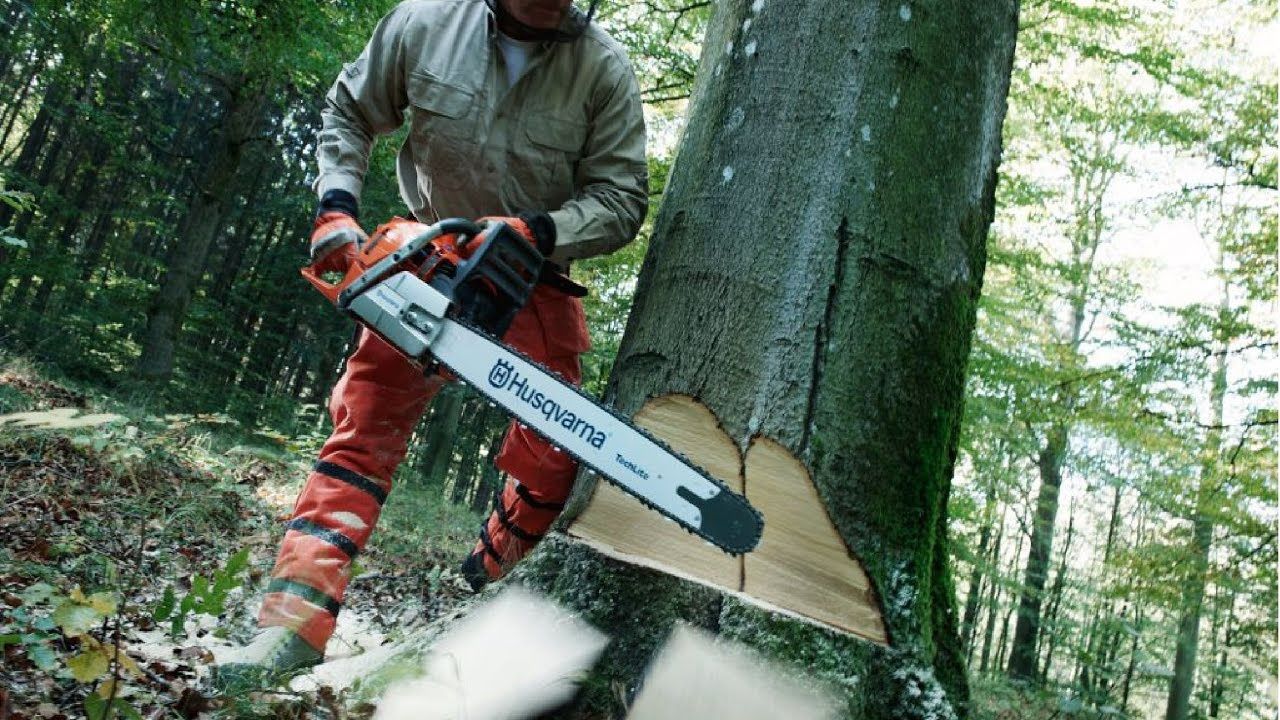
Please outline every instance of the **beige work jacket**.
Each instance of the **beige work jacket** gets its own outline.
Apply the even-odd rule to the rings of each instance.
[[[397,172],[402,196],[413,214],[427,223],[440,218],[509,215],[522,210],[548,210],[557,227],[557,247],[551,259],[561,262],[606,253],[632,240],[645,216],[648,192],[644,124],[638,86],[623,48],[593,22],[575,42],[540,44],[519,81],[509,90],[492,12],[483,0],[408,0],[382,19],[359,59],[345,67],[328,94],[318,146],[319,175],[314,186],[319,194],[341,188],[359,197],[374,137],[399,129],[408,114],[411,130],[398,155]]]

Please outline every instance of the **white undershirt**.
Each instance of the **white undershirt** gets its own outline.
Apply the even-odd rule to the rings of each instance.
[[[513,87],[524,71],[533,52],[539,43],[528,41],[519,41],[509,37],[499,31],[497,35],[499,45],[504,57],[509,89]]]

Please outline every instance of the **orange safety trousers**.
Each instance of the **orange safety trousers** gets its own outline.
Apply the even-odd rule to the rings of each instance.
[[[260,626],[285,626],[322,652],[332,632],[351,572],[351,563],[369,539],[391,487],[391,476],[406,454],[409,435],[431,400],[446,381],[438,375],[428,377],[376,335],[364,330],[328,405],[334,428],[300,494],[285,533],[259,617]],[[483,553],[486,572],[495,579],[533,548],[563,508],[577,470],[577,462],[530,429],[512,421],[494,464],[513,478],[504,489],[492,515],[482,527],[475,552]],[[503,341],[578,386],[582,380],[578,356],[590,347],[581,300],[539,284],[528,303],[515,317]]]

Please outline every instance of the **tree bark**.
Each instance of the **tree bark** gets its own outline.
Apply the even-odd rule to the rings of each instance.
[[[996,650],[995,667],[1003,667],[1008,649],[1008,638],[1009,624],[1014,612],[1014,607],[1011,603],[1003,618]],[[1019,532],[1017,536],[1017,541],[1012,559],[1009,577],[1013,577],[1016,572],[1016,565],[1021,556],[1025,533]]]
[[[424,456],[418,465],[421,469],[420,485],[442,488],[452,462],[457,443],[459,424],[464,398],[462,388],[457,386],[444,389],[433,401],[433,410],[432,419],[422,442]]]
[[[891,644],[886,648],[771,614],[713,589],[607,558],[582,544],[555,539],[520,568],[525,579],[574,607],[614,638],[583,707],[616,709],[611,682],[633,689],[656,647],[678,619],[699,625],[840,682],[849,718],[953,717],[965,712],[967,691],[948,561],[946,509],[962,411],[965,368],[984,264],[1017,14],[1013,2],[951,3],[921,12],[901,3],[733,2],[720,3],[710,28],[690,120],[657,222],[609,389],[620,411],[633,413],[652,395],[684,393],[711,409],[742,450],[760,436],[776,441],[804,463],[840,536],[865,567],[878,591]]]
[[[1040,677],[1042,682],[1048,679],[1058,636],[1057,619],[1062,597],[1069,554],[1074,532],[1074,516],[1070,516],[1069,522],[1054,583],[1049,592],[1049,606],[1046,618],[1046,626],[1050,636],[1043,663],[1040,668]]]
[[[211,145],[212,156],[197,183],[196,193],[166,261],[166,271],[149,310],[142,352],[136,366],[136,374],[146,381],[165,381],[172,375],[175,343],[200,276],[208,249],[219,230],[231,199],[236,193],[234,182],[246,145],[253,140],[264,119],[268,96],[267,89],[259,83],[246,84],[242,81],[233,84],[215,141]]]
[[[1228,654],[1233,642],[1233,632],[1236,626],[1235,621],[1236,590],[1231,590],[1225,616],[1222,621],[1225,627],[1220,649],[1218,645],[1218,635],[1215,631],[1213,654],[1217,656],[1217,664],[1214,671],[1209,693],[1209,710],[1208,714],[1210,718],[1219,718],[1225,698],[1225,681],[1223,677],[1223,671],[1227,666]]]
[[[1066,426],[1059,425],[1052,427],[1038,460],[1041,486],[1037,501],[1029,552],[1023,578],[1023,589],[1018,609],[1013,644],[1010,652],[1007,673],[1011,679],[1030,681],[1037,679],[1036,648],[1040,626],[1040,613],[1051,552],[1062,477],[1062,469],[1068,443]]]

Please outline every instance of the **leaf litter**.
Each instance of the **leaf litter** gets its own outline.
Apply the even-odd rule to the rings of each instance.
[[[451,566],[458,559],[445,552],[428,550],[415,557],[370,548],[351,583],[325,665],[283,691],[216,698],[206,685],[210,667],[219,656],[248,639],[254,630],[254,615],[287,517],[309,458],[232,453],[233,462],[202,457],[199,443],[178,433],[133,453],[153,431],[130,424],[123,433],[97,426],[28,428],[0,427],[0,689],[0,718],[17,720],[112,716],[156,718],[273,717],[362,717],[373,711],[367,706],[350,711],[344,702],[344,667],[360,667],[351,659],[376,651],[451,611],[470,594]],[[46,381],[9,371],[0,374],[0,384],[29,395],[35,408],[92,410],[89,397]],[[230,568],[229,559],[244,552],[245,568]],[[229,581],[224,571],[237,569]]]

